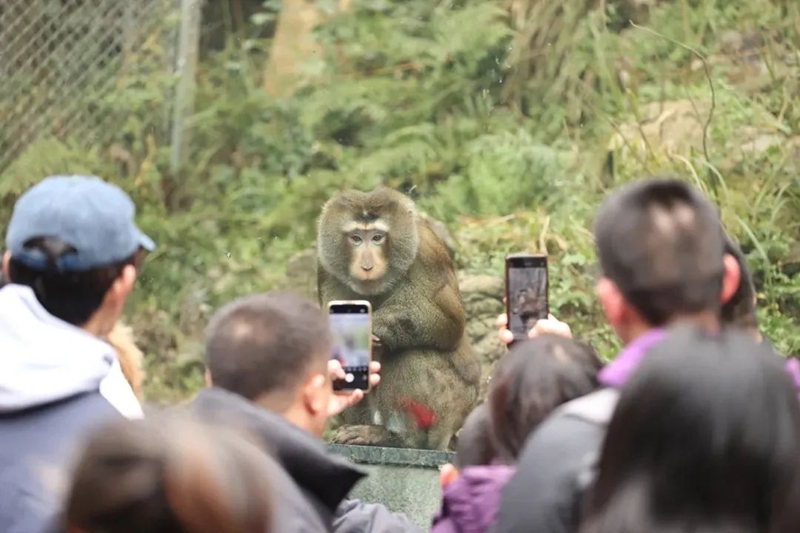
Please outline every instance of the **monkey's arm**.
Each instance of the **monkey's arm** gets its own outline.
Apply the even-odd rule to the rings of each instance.
[[[433,295],[427,295],[414,291],[398,291],[377,310],[374,315],[373,331],[383,345],[385,351],[394,352],[411,348],[429,348],[443,351],[454,350],[463,335],[465,321],[463,309],[458,293],[448,286],[444,286]]]
[[[378,307],[374,315],[373,331],[388,352],[392,352],[410,348],[429,348],[444,351],[454,350],[463,336],[465,324],[465,314],[454,269],[448,253],[439,239],[421,230],[421,246],[417,262],[412,266],[404,283],[395,288],[391,296]]]

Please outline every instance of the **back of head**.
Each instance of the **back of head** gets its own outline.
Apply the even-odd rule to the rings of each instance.
[[[624,297],[651,326],[661,326],[680,315],[711,311],[718,313],[724,272],[723,232],[717,211],[701,193],[686,183],[673,179],[647,179],[616,189],[602,204],[597,217],[594,230],[599,258],[604,275],[616,285]]]
[[[794,501],[800,494],[800,408],[793,385],[772,350],[741,331],[729,330],[714,334],[687,327],[675,330],[653,349],[623,390],[608,430],[601,458],[598,477],[589,499],[588,513],[582,533],[665,532],[683,531],[787,533],[800,530],[800,510]]]
[[[119,262],[79,271],[62,271],[54,264],[60,259],[73,253],[74,249],[59,238],[41,238],[25,242],[26,250],[34,250],[48,261],[48,266],[40,267],[32,267],[12,254],[8,269],[8,276],[13,283],[30,287],[41,305],[50,314],[72,325],[81,326],[87,323],[100,308],[112,284],[118,280],[127,266],[140,267],[144,255],[138,249]]]
[[[456,453],[455,465],[459,470],[471,466],[488,465],[495,459],[496,455],[491,434],[492,428],[488,404],[484,402],[477,406],[467,417],[458,435]]]
[[[505,463],[514,463],[528,436],[554,409],[564,403],[594,391],[598,385],[596,376],[603,364],[591,348],[576,341],[555,335],[543,335],[535,339],[517,344],[501,359],[492,378],[488,400],[494,445],[498,460]]]
[[[298,295],[283,293],[267,293],[240,298],[223,307],[212,318],[206,332],[206,361],[214,385],[250,400],[266,399],[271,410],[280,412],[289,407],[295,393],[311,372],[325,372],[330,357],[332,340],[327,317],[317,304]]]
[[[725,252],[730,255],[737,261],[740,271],[740,281],[736,290],[729,300],[723,305],[721,311],[723,323],[732,325],[745,330],[753,332],[758,332],[758,323],[756,311],[756,293],[752,275],[745,256],[740,247],[730,238],[726,236],[725,245]]]
[[[273,528],[273,511],[268,480],[271,474],[267,457],[255,446],[236,433],[200,425],[187,419],[166,419],[153,421],[121,421],[100,429],[91,436],[77,464],[65,511],[66,531],[76,533],[140,533],[263,533]]]
[[[30,287],[43,307],[51,314],[73,325],[83,326],[100,307],[108,291],[129,265],[138,267],[146,251],[155,250],[155,243],[138,228],[134,221],[135,207],[129,196],[120,188],[92,176],[53,176],[44,179],[24,193],[16,203],[7,229],[6,242],[9,255],[7,276],[10,282]]]

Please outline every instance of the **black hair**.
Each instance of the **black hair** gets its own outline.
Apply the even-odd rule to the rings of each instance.
[[[476,407],[467,417],[458,435],[456,449],[455,466],[460,470],[469,466],[489,465],[496,456],[491,434],[492,428],[488,404],[484,402]]]
[[[126,259],[116,263],[83,271],[61,271],[55,264],[56,260],[75,251],[74,247],[56,238],[45,237],[32,239],[25,243],[25,247],[38,250],[48,259],[48,265],[43,269],[32,268],[12,256],[9,263],[9,282],[30,287],[41,305],[52,315],[72,325],[81,326],[87,323],[95,312],[99,309],[108,291],[116,280],[120,277],[125,267],[129,265],[139,268],[144,256],[143,250],[139,249]]]
[[[492,429],[491,434],[498,461],[509,464],[514,463],[530,433],[556,408],[564,403],[592,392],[598,387],[597,374],[603,364],[592,348],[577,341],[556,335],[544,335],[534,339],[517,343],[500,361],[492,377],[488,398]]]
[[[725,252],[735,258],[740,268],[740,281],[736,291],[728,301],[722,305],[721,311],[723,323],[732,325],[748,330],[758,330],[758,324],[755,297],[756,293],[752,275],[745,256],[738,244],[730,238],[726,236],[725,245]]]
[[[616,190],[603,202],[597,217],[594,230],[599,259],[604,275],[616,284],[627,301],[653,326],[662,326],[681,314],[692,314],[705,311],[712,311],[719,315],[721,291],[724,273],[723,232],[717,211],[701,193],[686,183],[675,179],[658,179],[652,178],[639,181]]]
[[[587,513],[580,533],[660,533],[689,531],[723,533],[744,532],[791,533],[800,531],[800,453],[800,406],[795,389],[779,358],[766,344],[761,344],[744,332],[733,329],[711,334],[692,327],[680,326],[654,347],[623,389],[604,442],[596,482],[589,495]]]
[[[315,303],[301,296],[285,293],[266,293],[240,298],[223,307],[212,318],[206,332],[206,362],[214,385],[252,400],[264,395],[285,391],[291,394],[306,378],[310,369],[326,365],[331,356],[332,338],[327,316]]]
[[[144,420],[122,420],[103,425],[90,434],[77,462],[62,518],[63,531],[77,531],[115,533],[211,533],[220,532],[263,533],[275,530],[275,493],[270,481],[279,467],[260,449],[252,437],[227,427],[211,426],[188,417],[173,415]]]

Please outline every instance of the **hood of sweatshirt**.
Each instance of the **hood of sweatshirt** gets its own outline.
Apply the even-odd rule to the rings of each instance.
[[[51,315],[41,306],[30,287],[10,284],[0,289],[0,413],[13,413],[67,399],[84,393],[99,392],[125,417],[138,418],[143,416],[141,407],[123,374],[115,351],[110,345],[87,332]]]

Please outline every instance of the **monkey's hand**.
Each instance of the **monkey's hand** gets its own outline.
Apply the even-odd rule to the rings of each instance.
[[[446,351],[455,349],[463,335],[465,322],[463,308],[457,293],[446,287],[432,298],[412,293],[406,293],[402,299],[398,295],[376,310],[374,317],[374,333],[381,341],[384,353],[392,353],[413,348],[423,348]]]
[[[372,341],[373,359],[379,361],[380,361],[383,355],[383,345],[379,337],[373,334],[372,337]]]

